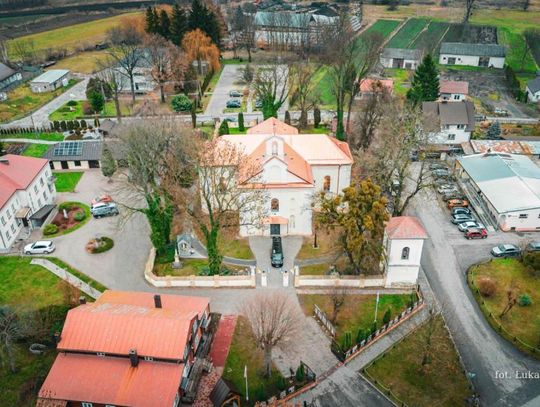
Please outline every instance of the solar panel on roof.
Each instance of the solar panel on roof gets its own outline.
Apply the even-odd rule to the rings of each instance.
[[[56,156],[76,156],[81,155],[82,151],[82,143],[78,142],[64,142],[56,145],[53,154]]]

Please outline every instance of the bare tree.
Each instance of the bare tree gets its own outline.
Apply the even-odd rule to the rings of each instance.
[[[465,11],[463,19],[463,23],[468,23],[473,10],[474,4],[475,4],[475,0],[465,0]]]
[[[272,292],[258,293],[243,301],[240,306],[240,313],[246,317],[250,324],[256,341],[258,345],[264,352],[264,375],[270,378],[271,372],[272,349],[277,346],[284,346],[298,330],[299,323],[298,312],[298,308],[292,301],[290,296],[285,293],[277,291]]]
[[[151,68],[150,74],[153,80],[158,84],[160,91],[161,102],[165,103],[164,85],[171,79],[172,73],[171,48],[175,47],[161,35],[155,34],[146,36],[145,41],[145,47],[147,51],[145,55],[146,61],[150,64]]]
[[[122,115],[119,97],[123,89],[123,81],[120,73],[116,69],[116,65],[115,61],[112,57],[108,56],[103,60],[98,63],[99,68],[99,72],[97,76],[110,88],[113,101],[114,101],[117,120],[121,122]]]
[[[262,102],[262,110],[264,119],[271,117],[277,117],[278,111],[288,97],[290,90],[290,78],[287,66],[280,64],[270,66],[260,67],[257,72],[252,86],[257,96]]]
[[[164,184],[179,206],[188,213],[199,229],[204,237],[208,254],[210,273],[214,275],[221,273],[222,257],[218,245],[219,240],[223,229],[253,226],[260,227],[266,215],[266,192],[259,175],[261,169],[259,164],[245,155],[242,149],[222,138],[218,138],[210,141],[200,140],[191,148],[196,157],[192,167],[198,178],[195,182],[196,188],[180,188],[181,183],[176,177],[183,177],[184,166],[178,165],[177,154],[171,155],[167,163],[167,175],[164,179]]]
[[[289,101],[291,105],[296,105],[300,111],[300,119],[299,121],[301,129],[307,127],[308,117],[308,111],[314,108],[317,104],[320,98],[317,92],[314,76],[318,69],[313,65],[303,63],[305,64],[297,64],[289,68],[291,79],[291,87],[295,90],[293,90]]]
[[[19,39],[14,41],[12,45],[12,51],[17,59],[24,63],[30,64],[34,62],[37,58],[37,52],[35,47],[35,43],[33,39]]]
[[[346,293],[344,289],[337,287],[331,289],[330,297],[332,304],[332,313],[330,318],[331,324],[335,324],[340,311],[345,303],[346,297]]]
[[[517,302],[517,293],[514,287],[510,286],[507,290],[506,295],[507,293],[507,301],[505,307],[499,316],[501,318],[505,316],[513,307]]]
[[[109,48],[108,53],[112,60],[114,60],[116,66],[115,70],[129,80],[130,87],[132,98],[132,103],[135,104],[135,90],[134,77],[138,66],[144,55],[141,45],[142,37],[137,28],[132,25],[123,25],[125,26],[116,27],[109,30],[107,35],[109,40],[113,46]]]
[[[0,360],[5,367],[6,360],[9,365],[9,368],[12,373],[16,373],[17,369],[14,351],[15,342],[26,335],[25,323],[14,309],[8,305],[1,305],[0,310]]]

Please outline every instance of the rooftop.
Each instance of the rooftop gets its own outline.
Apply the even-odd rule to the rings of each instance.
[[[63,69],[54,69],[45,72],[32,80],[31,83],[52,83],[60,79],[70,72],[69,70]]]
[[[360,81],[360,88],[361,92],[372,92],[374,91],[379,92],[385,89],[391,93],[393,90],[394,81],[391,79],[366,78]]]
[[[420,221],[416,217],[404,216],[400,216],[398,217],[394,217],[389,220],[385,228],[388,238],[393,239],[427,239],[428,237],[427,233]]]
[[[381,55],[382,58],[393,58],[413,60],[420,60],[423,54],[422,50],[416,49],[389,48],[384,48]]]
[[[439,92],[442,94],[450,93],[448,94],[461,94],[468,95],[469,83],[466,81],[458,81],[444,80],[440,80]]]
[[[21,156],[10,154],[0,156],[0,207],[1,209],[17,190],[24,190],[31,184],[36,177],[48,163],[47,159]]]
[[[263,134],[270,135],[268,134],[285,135],[293,135],[299,133],[298,129],[283,122],[273,117],[272,117],[252,127],[247,130],[247,134]]]
[[[3,63],[0,62],[0,81],[4,80],[13,75],[17,72],[11,68]]]
[[[440,49],[440,54],[460,55],[473,56],[505,57],[506,53],[506,47],[496,44],[480,44],[452,42],[442,42]]]
[[[540,76],[537,76],[537,77],[533,79],[528,81],[527,84],[528,89],[533,93],[540,91]]]
[[[100,160],[102,155],[103,144],[102,141],[90,140],[78,140],[76,141],[66,141],[54,144],[47,151],[44,156],[46,158],[51,161],[64,161],[81,160],[85,161]]]
[[[466,130],[470,131],[474,130],[475,123],[474,112],[474,104],[469,101],[463,101],[459,102],[423,102],[422,107],[423,114],[434,116],[439,119],[441,126],[448,125],[467,125]]]

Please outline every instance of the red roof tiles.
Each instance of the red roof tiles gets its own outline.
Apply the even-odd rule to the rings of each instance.
[[[440,80],[439,92],[442,94],[461,94],[468,95],[468,90],[469,84],[465,81],[460,81]]]
[[[391,93],[393,92],[393,85],[394,83],[392,79],[384,79],[366,78],[361,80],[360,85],[360,91],[367,93],[374,92],[374,90],[379,92],[384,89]]]
[[[387,236],[391,239],[424,239],[428,238],[427,233],[422,225],[418,219],[414,217],[404,216],[399,217],[394,217],[387,223],[385,228]]]
[[[17,190],[24,190],[30,185],[43,168],[48,162],[48,160],[39,158],[28,157],[10,154],[8,154],[0,157],[0,188],[0,209],[6,203]]]
[[[294,135],[299,133],[296,128],[278,120],[278,119],[272,117],[266,120],[255,126],[248,129],[246,134],[265,134],[288,135]]]

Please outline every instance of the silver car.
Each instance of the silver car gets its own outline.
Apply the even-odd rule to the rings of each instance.
[[[29,244],[24,247],[23,252],[28,255],[33,254],[47,254],[51,253],[55,250],[55,246],[53,242],[51,241],[37,241]]]
[[[485,228],[484,225],[476,221],[466,221],[468,222],[458,223],[458,228],[461,232],[465,232],[470,228],[484,229]]]

